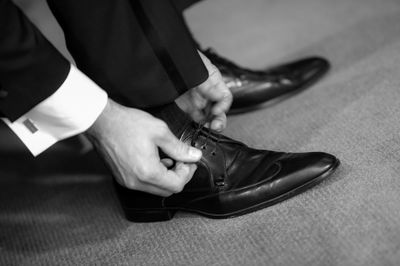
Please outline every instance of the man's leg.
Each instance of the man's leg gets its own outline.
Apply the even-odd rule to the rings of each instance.
[[[175,8],[167,1],[105,0],[61,1],[49,0],[49,5],[63,29],[65,34],[67,45],[79,68],[106,91],[109,97],[107,106],[87,133],[93,143],[120,184],[130,188],[159,195],[167,196],[180,191],[192,176],[197,166],[193,163],[200,159],[201,152],[179,141],[164,122],[139,109],[152,108],[170,103],[189,88],[193,87],[207,79],[208,73],[184,25],[179,17]],[[162,150],[172,158],[180,162],[172,169],[168,169],[160,159],[158,149]]]
[[[206,80],[208,74],[186,27],[182,22],[175,7],[168,1],[146,0],[131,0],[99,1],[95,0],[67,1],[47,0],[51,9],[64,31],[67,45],[79,68],[110,94],[112,98],[125,105],[137,108],[149,108],[158,106],[171,102],[182,93]]]
[[[111,102],[88,133],[99,147],[100,153],[105,157],[114,157],[110,166],[116,176],[123,175],[132,181],[116,184],[118,195],[128,219],[134,221],[157,221],[170,219],[177,210],[190,211],[214,218],[225,218],[240,215],[266,207],[301,192],[323,180],[333,172],[338,165],[338,161],[334,156],[323,153],[312,153],[292,154],[253,149],[239,142],[219,134],[191,121],[183,111],[174,104],[177,95],[181,93],[179,84],[174,81],[170,67],[189,65],[187,69],[181,72],[183,81],[193,81],[192,87],[201,88],[203,75],[196,75],[197,79],[189,72],[202,70],[191,62],[180,61],[179,56],[171,45],[182,46],[180,50],[188,49],[188,56],[198,53],[192,42],[188,41],[186,33],[173,39],[174,30],[163,24],[162,18],[166,11],[171,11],[171,17],[163,23],[182,27],[175,19],[167,1],[134,1],[132,6],[124,6],[125,1],[100,1],[111,5],[98,8],[96,0],[86,0],[93,8],[91,17],[86,19],[86,11],[80,13],[83,20],[77,26],[72,22],[67,21],[69,17],[77,14],[82,7],[82,0],[76,6],[68,1],[63,5],[54,0],[53,7],[66,33],[68,45],[80,66],[97,82],[110,91],[110,95],[130,107],[125,107]],[[167,122],[181,142],[171,135],[165,125],[137,108],[138,107],[152,108],[151,112]],[[196,165],[188,157],[192,148],[203,150],[201,159]],[[169,52],[168,56],[177,56],[172,59],[172,65],[162,63],[165,53],[157,54],[160,50]],[[148,178],[130,178],[138,173],[134,169],[143,169],[140,163],[148,166],[146,172],[140,171]],[[158,149],[163,150],[168,158],[162,160],[158,157]],[[185,82],[189,91],[178,98],[185,97],[192,91],[189,82]],[[182,180],[193,175],[191,179],[183,189]],[[158,176],[160,166],[166,174],[161,180]],[[147,80],[152,87],[147,90],[149,84],[143,84],[143,80]],[[123,152],[114,149],[116,142]],[[142,8],[149,17],[143,17]],[[132,77],[132,71],[140,74]],[[128,147],[128,153],[121,145]],[[161,164],[172,169],[162,168]],[[105,134],[112,137],[102,138]],[[165,29],[172,32],[163,33]],[[149,30],[149,25],[155,28]],[[167,82],[161,77],[168,78]],[[83,33],[80,28],[86,29]]]

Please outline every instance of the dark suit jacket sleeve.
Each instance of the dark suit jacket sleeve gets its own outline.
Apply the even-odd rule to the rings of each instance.
[[[65,80],[69,72],[70,64],[49,42],[12,2],[8,0],[0,0],[0,114],[8,118],[12,121],[15,120],[55,92],[62,84]]]

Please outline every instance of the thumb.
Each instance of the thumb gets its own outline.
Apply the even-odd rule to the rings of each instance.
[[[172,132],[168,130],[156,143],[161,149],[164,152],[168,155],[173,159],[177,161],[185,162],[190,163],[196,162],[200,160],[202,156],[202,152],[200,150],[178,140]]]

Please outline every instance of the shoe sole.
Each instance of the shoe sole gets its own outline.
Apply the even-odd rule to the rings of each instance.
[[[310,87],[315,84],[324,77],[325,77],[330,68],[330,67],[329,63],[323,70],[321,70],[320,74],[316,76],[300,86],[296,89],[290,92],[283,94],[282,95],[266,101],[261,103],[256,104],[251,106],[233,109],[232,109],[228,111],[228,115],[236,115],[245,113],[271,107],[281,102],[298,94],[302,92]]]
[[[236,217],[263,209],[271,206],[281,202],[297,195],[315,186],[320,183],[329,176],[334,173],[340,164],[340,162],[337,158],[336,161],[331,168],[319,176],[308,182],[271,200],[252,206],[248,208],[239,210],[234,212],[222,214],[217,214],[204,212],[196,210],[183,208],[174,208],[152,209],[141,209],[143,210],[123,208],[126,216],[129,221],[138,222],[155,222],[166,221],[170,220],[174,217],[175,213],[179,211],[193,213],[201,215],[209,218],[218,219],[223,219]]]

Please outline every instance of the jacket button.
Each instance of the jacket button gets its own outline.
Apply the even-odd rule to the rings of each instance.
[[[0,90],[0,99],[5,98],[8,96],[8,92],[4,90]]]

